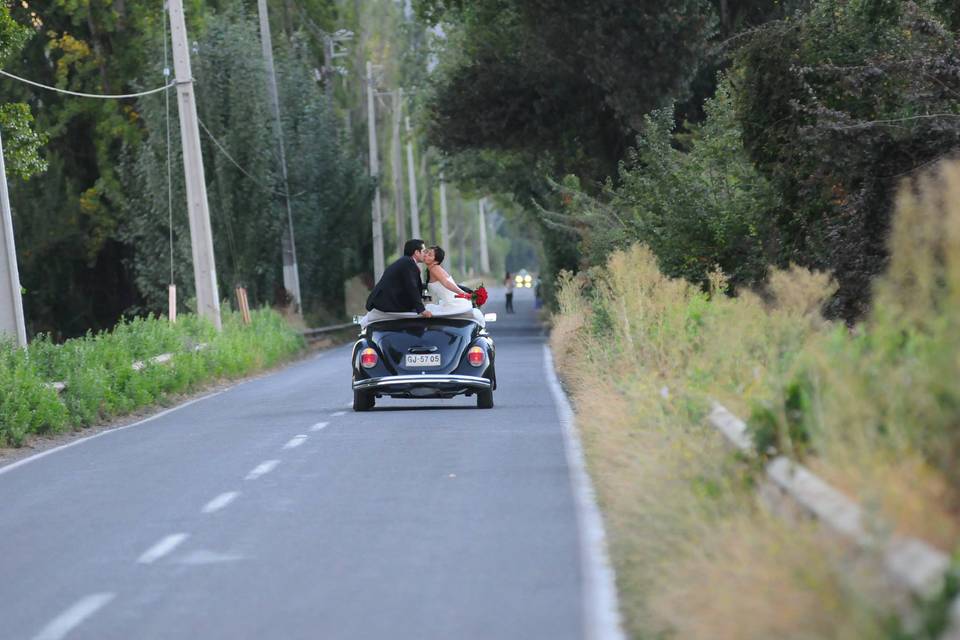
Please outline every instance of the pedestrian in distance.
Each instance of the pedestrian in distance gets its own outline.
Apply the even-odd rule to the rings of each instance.
[[[514,314],[513,299],[515,284],[511,274],[508,270],[504,280],[504,285],[506,289],[505,297],[506,303],[506,313]]]

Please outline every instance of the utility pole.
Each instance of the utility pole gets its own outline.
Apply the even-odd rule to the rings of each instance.
[[[421,155],[421,167],[420,172],[423,177],[425,190],[424,199],[424,205],[429,217],[430,238],[433,243],[437,243],[436,217],[434,209],[434,202],[433,183],[431,177],[430,166],[429,161],[430,151],[428,147]]]
[[[449,236],[448,215],[447,202],[446,185],[444,172],[441,168],[439,175],[439,186],[441,214],[441,245],[444,249],[449,251],[450,247],[449,242]]]
[[[459,247],[460,269],[461,277],[467,277],[467,257],[466,240],[469,233],[469,229],[468,218],[464,215],[462,198],[458,198],[457,203],[457,212],[463,226],[463,230],[459,235]]]
[[[409,115],[405,119],[405,127],[407,135],[407,156],[409,187],[409,192],[411,212],[412,237],[417,238],[421,238],[418,203],[417,198],[417,188],[414,161],[414,156],[412,136]]]
[[[302,312],[302,303],[295,243],[292,210],[290,200],[287,167],[280,112],[279,100],[272,49],[272,44],[266,0],[258,0],[261,42],[267,76],[268,91],[274,116],[274,129],[278,144],[281,172],[287,215],[287,225],[281,236],[284,288],[293,295],[295,309],[298,314]]]
[[[335,45],[333,37],[329,34],[325,34],[323,39],[324,43],[324,62],[323,73],[325,84],[324,89],[328,101],[332,106],[333,92],[333,72],[334,74],[333,60],[335,52]]]
[[[6,271],[0,288],[0,331],[16,339],[18,346],[23,347],[27,346],[27,341],[17,260],[11,212],[8,192],[2,143],[0,138],[0,209],[2,209],[2,223],[3,241],[0,250],[3,254],[0,258],[0,270]]]
[[[486,197],[480,199],[478,208],[479,212],[479,221],[480,261],[480,269],[483,274],[490,274],[490,265],[488,248],[485,209]]]
[[[402,113],[403,88],[399,88],[391,94],[392,98],[392,126],[391,169],[393,182],[395,217],[395,229],[397,253],[402,255],[405,230],[405,220],[402,167],[402,154],[400,132]]]
[[[374,272],[375,280],[379,280],[384,270],[384,250],[382,230],[382,216],[379,166],[376,131],[375,92],[372,62],[366,62],[367,81],[368,132],[369,138],[370,174],[375,182],[375,190],[372,211],[372,231],[374,262]]]
[[[213,323],[218,332],[222,328],[213,244],[196,109],[190,60],[190,47],[186,31],[182,0],[169,0],[172,45],[177,91],[187,199],[198,313]]]

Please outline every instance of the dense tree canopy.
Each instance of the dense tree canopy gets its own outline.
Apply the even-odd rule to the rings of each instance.
[[[759,168],[774,181],[785,198],[775,226],[780,262],[793,261],[834,272],[841,286],[833,311],[850,318],[865,311],[871,278],[884,267],[892,195],[902,179],[918,169],[955,151],[960,143],[960,48],[934,3],[888,0],[820,0],[805,14],[773,24],[756,33],[737,55],[741,74],[739,113],[746,149]]]

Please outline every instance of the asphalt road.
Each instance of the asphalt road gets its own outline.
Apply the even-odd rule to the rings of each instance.
[[[517,292],[517,315],[503,316],[502,292],[495,292],[488,309],[502,314],[491,330],[496,340],[499,385],[493,410],[476,410],[474,398],[407,401],[380,400],[372,413],[350,411],[349,347],[342,347],[124,429],[107,433],[0,472],[0,638],[84,639],[219,638],[562,639],[584,637],[583,578],[575,503],[557,408],[545,380],[543,338],[534,318],[532,291]]]

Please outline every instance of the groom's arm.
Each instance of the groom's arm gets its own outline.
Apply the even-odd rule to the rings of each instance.
[[[420,314],[424,313],[425,309],[421,296],[422,294],[421,288],[422,282],[420,278],[419,271],[414,264],[406,271],[406,277],[405,288],[410,299],[410,305]]]

